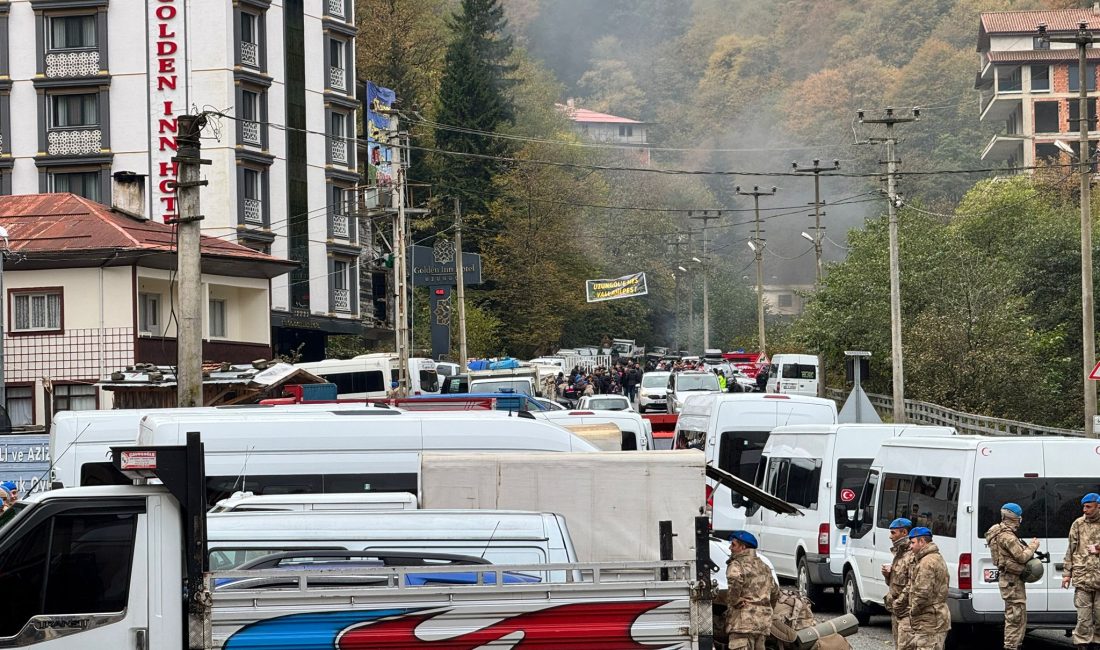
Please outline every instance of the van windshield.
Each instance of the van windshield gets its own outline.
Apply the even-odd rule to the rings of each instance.
[[[1096,478],[1078,477],[1056,477],[1052,478],[1006,478],[984,479],[979,481],[978,516],[978,529],[975,536],[982,538],[988,529],[1001,520],[1000,506],[1009,502],[1017,503],[1023,510],[1023,518],[1017,534],[1021,539],[1059,537],[1064,537],[1073,521],[1081,515],[1080,499],[1083,494],[1100,491],[1100,482]]]
[[[708,374],[685,374],[677,375],[675,387],[675,391],[719,391],[719,386],[717,378],[714,374],[706,373]]]

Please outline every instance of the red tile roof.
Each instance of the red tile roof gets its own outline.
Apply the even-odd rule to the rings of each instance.
[[[557,106],[560,110],[564,111],[571,121],[582,123],[610,123],[633,124],[643,124],[645,123],[635,120],[575,107],[571,108],[565,105],[557,104]]]
[[[1100,12],[1095,12],[1091,9],[1042,10],[993,12],[984,12],[980,14],[982,31],[987,34],[1035,33],[1039,23],[1046,23],[1048,31],[1077,31],[1079,22],[1085,21],[1094,29],[1100,27]]]

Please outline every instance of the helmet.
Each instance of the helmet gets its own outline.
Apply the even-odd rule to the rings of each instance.
[[[1005,503],[1001,508],[1002,511],[1006,511],[1012,514],[1018,518],[1022,518],[1022,508],[1018,504],[1009,502],[1011,503]]]
[[[1021,578],[1027,583],[1033,583],[1038,581],[1044,576],[1044,569],[1042,561],[1034,557],[1025,563]]]

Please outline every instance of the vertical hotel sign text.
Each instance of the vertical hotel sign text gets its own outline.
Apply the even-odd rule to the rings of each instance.
[[[177,116],[186,112],[186,48],[184,8],[186,0],[147,0],[149,35],[149,103],[151,127],[150,134],[150,166],[152,214],[156,220],[167,221],[178,216],[177,196],[174,187],[177,176],[177,164],[171,161],[177,150]]]

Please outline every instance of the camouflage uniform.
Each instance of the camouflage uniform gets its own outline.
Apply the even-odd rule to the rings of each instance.
[[[1087,546],[1100,543],[1100,514],[1091,519],[1081,516],[1072,523],[1068,537],[1069,544],[1064,560],[1064,574],[1071,576],[1071,584],[1075,587],[1074,602],[1077,613],[1077,623],[1073,633],[1073,643],[1079,646],[1100,643],[1100,572],[1100,556],[1087,553]]]
[[[779,591],[767,566],[757,557],[755,549],[747,549],[731,555],[726,572],[728,586],[726,627],[729,638],[729,650],[764,650],[765,639],[771,628],[773,608],[779,597]]]
[[[991,527],[984,536],[989,547],[993,562],[999,570],[999,587],[1005,609],[1004,649],[1017,649],[1022,643],[1026,628],[1027,617],[1025,584],[1021,578],[1025,565],[1033,556],[1038,547],[1038,541],[1025,545],[1016,535],[1021,520],[1012,517],[1004,516],[1001,522]]]
[[[930,543],[915,553],[911,569],[909,586],[907,590],[908,596],[909,618],[913,636],[909,647],[913,650],[943,650],[946,635],[950,628],[950,614],[946,603],[947,599],[949,575],[946,564],[935,543]]]
[[[888,592],[884,599],[885,608],[891,613],[892,632],[896,648],[901,649],[909,647],[912,637],[912,631],[908,615],[909,606],[907,589],[911,576],[914,554],[910,549],[910,543],[908,538],[903,537],[894,543],[892,551],[894,555],[889,574],[886,578]]]

